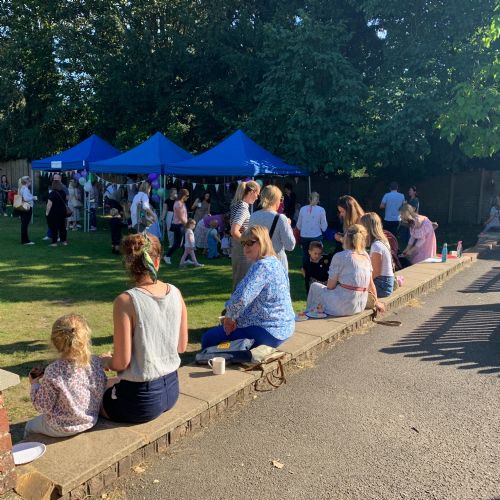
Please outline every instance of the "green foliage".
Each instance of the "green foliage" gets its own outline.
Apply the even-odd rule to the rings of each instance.
[[[487,27],[479,30],[474,42],[478,48],[483,49],[484,56],[481,62],[477,63],[471,78],[456,85],[452,99],[437,121],[436,125],[442,136],[452,143],[458,142],[461,149],[468,157],[491,157],[500,151],[500,60],[497,52],[500,47],[500,5],[496,10],[496,15]]]
[[[67,148],[94,132],[125,150],[159,130],[192,152],[202,151],[240,127],[288,162],[311,167],[312,171],[353,173],[362,170],[369,173],[406,168],[423,173],[434,166],[437,154],[451,163],[445,167],[460,168],[466,156],[489,156],[498,150],[498,42],[500,23],[493,10],[498,0],[460,0],[451,3],[444,0],[361,0],[213,0],[209,2],[185,0],[80,0],[76,2],[64,0],[6,0],[0,3],[0,159],[41,157]]]

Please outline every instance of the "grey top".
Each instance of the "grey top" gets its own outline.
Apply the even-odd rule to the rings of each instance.
[[[288,266],[287,257],[285,251],[292,251],[295,246],[295,238],[291,227],[288,222],[287,218],[284,214],[280,214],[272,239],[273,247],[276,253],[278,259],[284,267],[286,272],[288,272]],[[253,213],[250,218],[249,227],[257,225],[261,225],[268,228],[270,230],[274,219],[277,213],[273,211],[260,210]]]
[[[157,379],[177,370],[180,365],[180,358],[177,352],[182,308],[180,291],[175,287],[169,284],[169,292],[163,296],[155,296],[142,289],[134,288],[127,291],[132,300],[136,315],[136,322],[132,339],[132,355],[130,364],[127,369],[119,373],[120,379],[136,382],[143,382]]]

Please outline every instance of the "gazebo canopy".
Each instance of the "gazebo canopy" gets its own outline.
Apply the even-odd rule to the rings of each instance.
[[[69,149],[53,156],[38,160],[34,160],[31,165],[33,170],[53,171],[60,170],[74,170],[86,168],[89,162],[107,159],[119,155],[120,151],[93,133],[93,135]]]
[[[252,140],[242,131],[238,130],[222,142],[205,152],[188,160],[178,163],[169,163],[165,173],[188,176],[247,176],[280,175],[303,176],[309,175],[306,169],[286,164],[279,158],[266,150]]]
[[[175,144],[168,139],[161,133],[157,132],[144,142],[130,150],[120,155],[105,161],[98,161],[90,163],[90,171],[97,173],[136,174],[161,173],[171,173],[166,167],[167,164],[181,161],[192,157],[192,155]]]

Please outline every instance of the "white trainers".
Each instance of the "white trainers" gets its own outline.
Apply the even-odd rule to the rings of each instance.
[[[194,263],[194,265],[193,263],[194,267],[204,267],[204,264],[200,263]]]
[[[24,246],[28,246],[35,245],[35,242],[31,241],[29,242],[24,244]]]
[[[46,236],[41,239],[45,241],[51,240],[51,237],[47,236]]]
[[[171,259],[171,258],[165,255],[163,259],[166,264],[170,265],[172,264]]]

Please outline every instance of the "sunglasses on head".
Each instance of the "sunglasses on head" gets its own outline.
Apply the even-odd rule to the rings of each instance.
[[[244,248],[245,246],[249,247],[253,246],[256,242],[257,244],[257,240],[247,240],[243,241],[240,241],[241,244]]]

